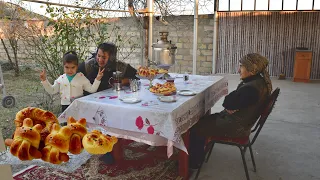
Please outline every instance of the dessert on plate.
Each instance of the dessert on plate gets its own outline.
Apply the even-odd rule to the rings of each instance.
[[[149,90],[151,92],[158,95],[171,95],[175,93],[176,93],[176,88],[174,82],[167,82],[163,84],[158,83],[151,87]]]

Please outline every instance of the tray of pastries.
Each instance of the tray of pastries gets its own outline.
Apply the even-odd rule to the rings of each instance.
[[[54,114],[48,111],[32,107],[27,107],[17,113],[14,121],[16,129],[11,139],[6,139],[4,144],[8,147],[6,152],[0,155],[1,162],[8,164],[14,164],[17,162],[29,162],[30,165],[39,165],[52,164],[48,167],[61,166],[61,169],[66,171],[72,167],[71,164],[76,165],[80,163],[86,163],[81,160],[88,160],[91,154],[104,154],[113,150],[113,144],[117,143],[117,138],[102,134],[100,131],[95,130],[89,131],[86,125],[86,119],[82,118],[76,121],[72,116],[68,118],[66,126],[61,126]]]
[[[164,69],[156,69],[148,67],[139,67],[137,73],[136,77],[137,77],[141,79],[157,79],[161,78],[164,74],[168,73],[168,71]]]
[[[176,94],[176,88],[174,82],[167,82],[163,84],[158,83],[153,86],[150,89],[149,87],[149,91],[155,94],[155,95],[166,96],[172,95]]]

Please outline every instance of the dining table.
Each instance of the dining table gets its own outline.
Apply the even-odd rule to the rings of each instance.
[[[85,96],[74,100],[69,106],[58,118],[60,123],[66,122],[69,117],[73,117],[76,119],[85,118],[87,122],[87,127],[91,129],[97,128],[104,129],[108,134],[121,139],[126,139],[147,144],[151,146],[166,146],[168,159],[172,156],[174,151],[174,147],[180,150],[179,157],[179,175],[185,179],[188,179],[188,162],[189,130],[198,120],[211,110],[217,101],[228,93],[228,82],[226,78],[222,76],[212,75],[203,76],[199,75],[189,75],[188,81],[184,79],[182,74],[170,73],[173,78],[176,89],[176,93],[174,93],[169,96],[160,96],[149,91],[150,81],[146,79],[140,79],[141,85],[138,91],[133,92],[128,88],[124,87],[119,91],[112,88]],[[153,79],[152,84],[164,84],[167,80],[159,79]],[[118,146],[117,151],[122,151]]]

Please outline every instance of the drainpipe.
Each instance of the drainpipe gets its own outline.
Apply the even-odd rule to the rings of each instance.
[[[193,74],[196,74],[197,58],[197,44],[198,40],[197,42],[198,36],[198,0],[195,0],[194,13],[194,31],[193,48]]]
[[[212,74],[216,74],[216,67],[218,51],[218,46],[217,42],[218,34],[218,12],[219,0],[215,0],[214,9],[214,29],[213,34],[214,32],[213,37],[213,51],[212,68]]]
[[[153,61],[152,52],[153,35],[153,0],[147,0],[147,5],[149,13],[148,12],[149,18],[149,27],[148,31],[149,29],[148,38],[148,56],[149,62],[152,62]]]

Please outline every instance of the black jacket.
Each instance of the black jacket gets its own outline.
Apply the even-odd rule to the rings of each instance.
[[[108,81],[112,76],[113,72],[117,71],[121,71],[123,73],[123,77],[126,78],[135,78],[135,77],[137,70],[130,65],[120,61],[111,61],[109,60],[107,65],[106,65],[103,77],[102,77],[100,85],[97,91],[101,91],[110,88],[111,86]],[[84,62],[79,65],[78,71],[83,73],[89,80],[92,84],[97,75],[99,70],[99,66],[96,60],[95,56],[91,57],[91,58]],[[85,96],[89,93],[85,92]]]
[[[245,137],[249,136],[252,127],[257,120],[265,104],[267,97],[269,96],[267,86],[264,80],[260,75],[255,75],[257,76],[252,76],[245,79],[238,85],[237,89],[226,96],[223,105],[224,108],[230,110],[239,110],[231,114],[224,110],[222,112],[213,114],[205,117],[201,120],[195,125],[194,129],[197,135],[206,137],[210,136],[223,137]]]

